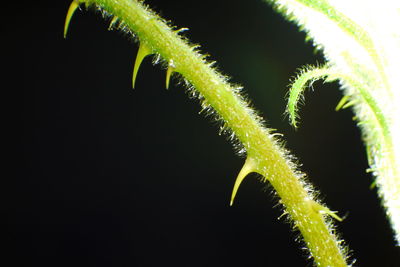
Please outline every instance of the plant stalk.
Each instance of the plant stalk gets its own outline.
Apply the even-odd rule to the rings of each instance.
[[[310,185],[305,183],[304,176],[291,161],[288,152],[284,149],[271,131],[263,126],[263,122],[237,92],[236,88],[228,83],[226,78],[210,67],[205,58],[174,31],[161,19],[138,1],[126,0],[79,0],[79,3],[84,3],[88,6],[94,5],[98,8],[119,19],[139,40],[141,45],[148,47],[150,51],[161,56],[167,62],[173,62],[175,72],[180,73],[197,91],[203,106],[210,107],[217,113],[219,117],[241,143],[247,154],[247,162],[251,162],[251,165],[246,165],[248,172],[257,172],[270,182],[280,198],[280,202],[293,222],[293,226],[300,231],[308,248],[317,266],[347,266],[341,242],[337,239],[326,215],[330,211],[316,200]]]

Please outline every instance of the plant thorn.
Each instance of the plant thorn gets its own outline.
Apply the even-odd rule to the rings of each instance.
[[[331,211],[329,208],[322,205],[315,201],[313,201],[313,208],[318,212],[322,214],[326,214],[335,219],[338,221],[342,222],[344,220],[336,214],[338,212],[336,211]]]
[[[335,111],[339,111],[340,109],[344,108],[344,107],[347,102],[349,98],[349,96],[347,95],[343,96],[342,98],[339,102],[335,108]]]
[[[169,61],[168,68],[166,72],[166,89],[170,88],[169,87],[170,79],[171,75],[174,71],[175,70],[175,66],[173,61],[171,58]]]
[[[244,165],[238,175],[236,179],[232,193],[230,202],[230,206],[232,206],[239,187],[246,176],[250,173],[255,171],[255,167],[256,165],[254,161],[251,157],[248,157],[246,160]]]
[[[134,66],[133,74],[132,79],[132,88],[136,87],[135,86],[135,82],[138,71],[139,68],[144,58],[152,53],[151,49],[146,45],[142,43],[140,43]]]
[[[71,19],[76,10],[79,6],[79,2],[77,0],[73,0],[70,5],[68,10],[67,13],[64,26],[64,37],[65,39],[68,31],[68,30],[70,22]]]
[[[118,18],[119,17],[115,16],[111,19],[108,29],[108,30],[112,30],[116,24],[118,20]]]
[[[189,30],[189,28],[183,27],[185,28],[181,28],[175,31],[176,33],[180,34],[181,33]]]

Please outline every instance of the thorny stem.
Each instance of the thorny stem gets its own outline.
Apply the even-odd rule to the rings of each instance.
[[[244,170],[241,174],[242,179],[250,172],[257,172],[270,182],[281,199],[280,202],[285,209],[292,221],[295,228],[299,229],[317,266],[347,266],[345,256],[339,240],[335,237],[334,231],[324,214],[334,215],[330,210],[317,202],[310,186],[304,182],[304,175],[297,171],[295,165],[291,162],[289,154],[279,143],[272,132],[263,126],[261,120],[238,93],[236,89],[228,83],[227,79],[210,67],[202,55],[196,51],[163,21],[140,2],[129,0],[80,0],[74,3],[84,3],[88,6],[94,5],[98,8],[119,19],[121,23],[138,37],[141,46],[146,46],[149,52],[160,55],[167,62],[173,62],[174,71],[180,73],[194,88],[200,94],[199,98],[205,108],[212,108],[240,142],[247,153],[247,158]]]

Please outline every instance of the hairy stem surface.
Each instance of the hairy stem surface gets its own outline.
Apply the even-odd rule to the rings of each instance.
[[[249,172],[257,172],[270,182],[281,199],[280,201],[293,224],[301,233],[315,261],[318,266],[347,266],[345,256],[339,240],[335,237],[333,228],[327,221],[326,214],[333,214],[330,210],[317,202],[310,185],[306,184],[302,173],[298,172],[295,165],[291,162],[289,154],[278,142],[271,131],[263,127],[261,120],[238,93],[236,88],[228,83],[226,78],[213,69],[207,62],[203,56],[192,47],[174,31],[161,19],[138,1],[126,0],[81,0],[74,3],[84,3],[88,6],[93,5],[119,20],[121,25],[125,26],[139,39],[141,47],[145,46],[148,53],[158,54],[167,62],[169,66],[173,66],[173,71],[180,73],[197,91],[203,107],[213,109],[223,123],[243,146],[247,155],[247,159],[235,189]]]

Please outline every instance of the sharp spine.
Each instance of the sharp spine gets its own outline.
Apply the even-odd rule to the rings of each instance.
[[[330,210],[328,207],[324,206],[313,200],[310,201],[312,201],[311,205],[312,204],[313,209],[322,214],[326,214],[340,222],[344,221],[343,220],[343,219],[336,214],[338,212]]]
[[[64,38],[66,38],[70,22],[72,17],[76,10],[77,9],[79,8],[79,2],[77,0],[73,0],[70,5],[68,10],[67,13],[64,26]]]
[[[171,74],[175,71],[175,67],[174,63],[172,59],[169,60],[168,68],[166,72],[166,89],[170,88],[169,87],[170,80]]]
[[[232,193],[230,202],[230,206],[232,206],[239,187],[244,179],[249,173],[254,172],[255,172],[256,168],[256,164],[253,158],[252,158],[248,156],[248,157],[245,162],[245,163],[238,175],[236,179]]]
[[[108,28],[108,30],[113,30],[118,21],[118,17],[115,16],[111,19],[110,24]]]
[[[135,82],[139,68],[144,58],[149,55],[153,54],[151,49],[146,45],[142,43],[140,43],[134,66],[133,74],[132,79],[132,88],[136,87],[135,86]]]
[[[179,34],[181,33],[189,30],[189,28],[183,27],[185,28],[181,28],[175,31],[178,35]]]
[[[352,100],[343,105],[342,109],[345,109],[352,106],[358,102],[356,100]]]
[[[335,111],[338,111],[343,108],[348,101],[349,97],[350,96],[346,95],[342,97],[342,98],[337,105],[335,109]]]

